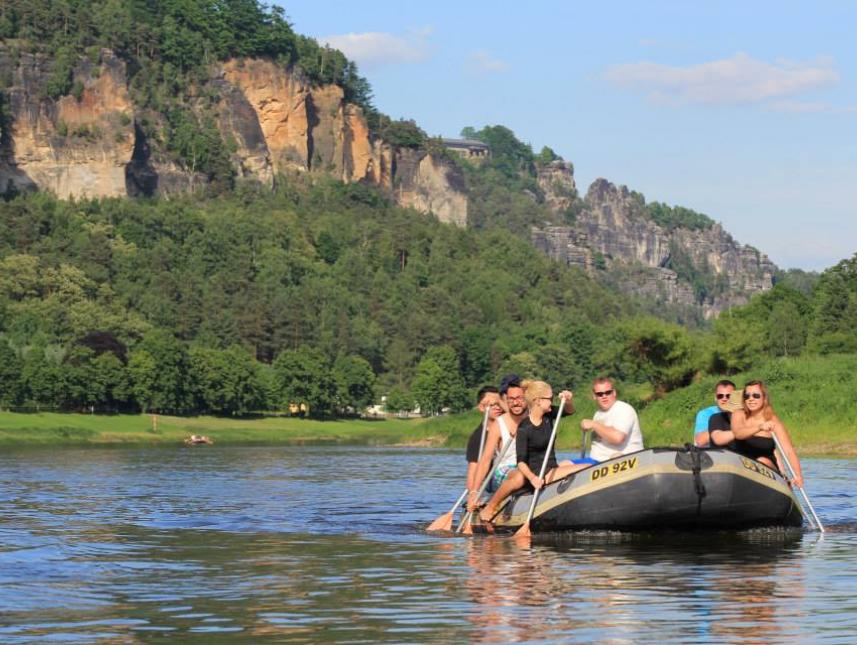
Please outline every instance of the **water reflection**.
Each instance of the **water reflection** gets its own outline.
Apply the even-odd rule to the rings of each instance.
[[[807,462],[806,469],[818,494],[813,500],[831,527],[824,539],[798,530],[671,534],[629,534],[597,532],[535,537],[527,547],[501,537],[441,538],[422,533],[423,522],[446,509],[458,491],[444,454],[427,451],[413,455],[397,449],[232,449],[215,446],[211,450],[47,451],[0,456],[0,493],[6,501],[4,520],[0,526],[0,643],[67,642],[131,642],[164,639],[175,642],[526,642],[634,641],[735,643],[848,640],[857,628],[857,530],[849,464]],[[420,473],[420,477],[396,477],[401,472]]]
[[[741,533],[654,535],[636,535],[616,533],[582,533],[542,538],[523,550],[514,540],[493,537],[468,541],[466,561],[471,570],[465,586],[472,600],[482,608],[472,616],[478,642],[546,641],[561,634],[578,641],[609,634],[616,638],[637,639],[647,632],[685,639],[712,639],[726,642],[797,638],[799,616],[784,614],[782,599],[800,600],[805,588],[800,557],[803,534],[798,531],[757,531]]]

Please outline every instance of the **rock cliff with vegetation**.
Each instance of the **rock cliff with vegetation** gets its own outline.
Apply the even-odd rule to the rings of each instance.
[[[777,268],[766,256],[750,246],[739,244],[717,223],[705,216],[683,208],[672,208],[660,203],[646,204],[641,194],[600,179],[593,182],[572,224],[536,227],[531,234],[534,244],[556,260],[583,268],[591,274],[598,270],[609,272],[618,286],[624,291],[637,293],[660,302],[699,308],[705,318],[712,318],[731,306],[745,304],[753,294],[772,289]],[[547,200],[555,204],[558,198],[548,195]],[[573,190],[574,184],[567,181],[566,190]]]
[[[364,82],[341,54],[294,35],[275,13],[256,16],[269,27],[268,41],[245,51],[234,41],[223,46],[223,58],[202,55],[199,62],[169,60],[174,47],[193,46],[192,29],[182,32],[151,26],[157,35],[151,57],[129,48],[127,42],[110,49],[111,34],[93,34],[89,47],[78,46],[86,31],[75,40],[47,47],[33,44],[39,29],[26,22],[42,4],[48,18],[51,2],[36,3],[35,8],[14,2],[2,15],[14,19],[5,29],[26,38],[7,39],[0,44],[0,98],[3,106],[0,145],[0,192],[7,194],[38,189],[48,190],[61,197],[170,196],[200,189],[222,191],[250,181],[271,188],[279,178],[294,172],[320,172],[346,182],[363,182],[376,186],[404,206],[435,213],[440,220],[462,226],[467,222],[467,202],[458,168],[441,154],[428,152],[423,133],[410,122],[394,122],[374,110],[367,96],[358,93]],[[165,11],[178,25],[191,19],[178,3],[163,2]],[[100,15],[97,5],[88,15],[82,3],[74,15],[78,22]],[[318,57],[323,65],[344,70],[329,77],[313,69]],[[130,20],[137,8],[112,9]],[[250,10],[255,3],[232,3],[234,11]],[[221,18],[212,2],[209,21]]]

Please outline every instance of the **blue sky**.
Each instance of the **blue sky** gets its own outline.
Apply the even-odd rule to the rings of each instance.
[[[431,135],[457,136],[463,126],[506,125],[537,152],[546,144],[574,165],[579,190],[582,194],[598,176],[643,193],[647,200],[689,207],[720,221],[738,241],[758,247],[782,268],[823,269],[857,252],[857,110],[857,46],[851,32],[857,24],[857,2],[565,2],[546,0],[529,3],[436,0],[427,3],[296,0],[281,3],[296,31],[333,44],[353,59],[373,86],[376,107],[393,117],[413,118]]]

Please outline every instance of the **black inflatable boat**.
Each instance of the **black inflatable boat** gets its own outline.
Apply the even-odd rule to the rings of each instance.
[[[724,449],[699,450],[690,446],[684,449],[668,448],[653,448],[626,455],[593,465],[546,487],[539,496],[530,526],[533,533],[590,529],[624,530],[678,529],[739,529],[770,526],[799,527],[803,521],[803,512],[789,485],[779,473],[753,460]],[[526,520],[532,500],[532,492],[511,496],[498,512],[489,526],[474,520],[473,530],[511,531],[522,525]]]

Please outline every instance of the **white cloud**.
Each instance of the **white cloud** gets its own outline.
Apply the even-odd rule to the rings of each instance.
[[[430,54],[428,40],[431,33],[431,28],[425,28],[411,32],[406,36],[397,36],[389,33],[379,32],[352,33],[322,37],[319,41],[341,51],[350,59],[362,66],[370,67],[387,64],[404,63],[408,64],[421,62],[427,60]]]
[[[471,55],[466,63],[469,70],[478,73],[498,73],[506,71],[509,67],[505,61],[493,57],[488,53],[484,51],[478,51]]]
[[[669,66],[650,62],[633,63],[613,66],[606,70],[605,79],[620,87],[644,92],[654,102],[672,104],[732,105],[762,103],[838,84],[840,77],[829,59],[820,59],[810,64],[779,60],[772,63],[758,60],[744,53],[738,53],[730,58],[684,67]]]

